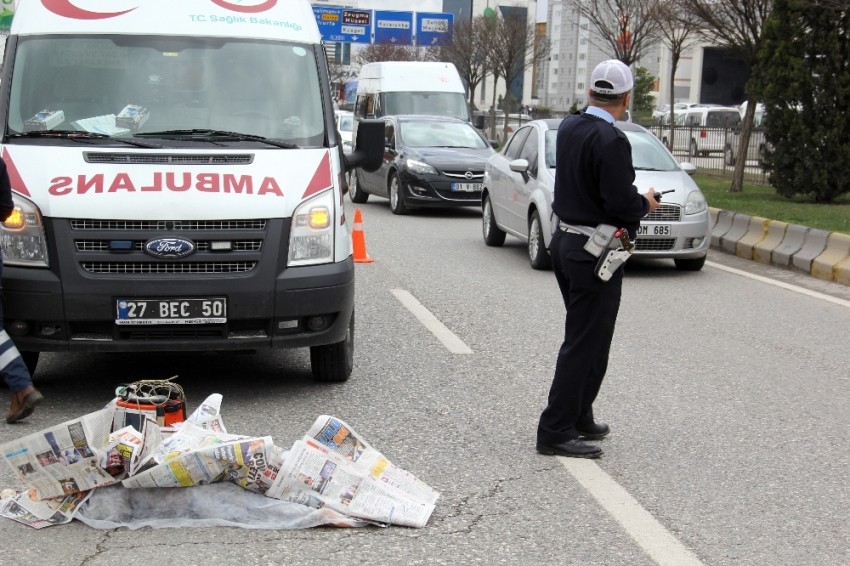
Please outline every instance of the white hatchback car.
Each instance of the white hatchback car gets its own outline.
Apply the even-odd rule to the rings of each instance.
[[[483,237],[487,246],[502,246],[507,233],[527,242],[530,265],[536,269],[548,269],[552,263],[548,251],[552,235],[551,208],[554,192],[556,140],[560,119],[544,119],[530,122],[516,132],[501,151],[489,159],[486,165],[482,191]],[[652,186],[656,192],[673,190],[663,196],[661,206],[642,220],[635,244],[636,256],[673,259],[678,270],[695,271],[702,269],[710,246],[710,216],[704,195],[690,177],[697,167],[689,163],[679,164],[655,136],[643,127],[629,122],[617,122],[616,126],[626,134],[631,144],[638,191],[645,194]]]

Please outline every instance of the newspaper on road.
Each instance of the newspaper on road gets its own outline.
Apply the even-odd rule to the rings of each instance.
[[[112,431],[114,402],[104,409],[1,446],[0,453],[28,488],[0,505],[0,515],[38,528],[70,521],[97,488],[120,482],[124,488],[177,488],[229,482],[251,492],[316,509],[326,509],[357,520],[350,524],[391,524],[414,527],[425,527],[440,494],[410,473],[393,464],[340,419],[326,415],[319,416],[305,435],[287,450],[275,444],[270,436],[246,436],[227,433],[220,411],[222,396],[217,394],[209,396],[184,422],[164,428],[149,420],[140,432],[131,425]]]

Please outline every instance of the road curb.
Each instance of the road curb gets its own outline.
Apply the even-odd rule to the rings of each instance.
[[[757,262],[799,269],[817,278],[850,285],[850,235],[805,227],[710,207],[711,229],[711,247]]]

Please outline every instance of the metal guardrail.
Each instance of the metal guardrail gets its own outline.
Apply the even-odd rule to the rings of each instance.
[[[697,166],[700,173],[714,176],[731,178],[735,168],[734,157],[737,153],[738,136],[734,128],[698,128],[677,126],[674,133],[674,143],[676,147],[673,152],[677,160],[690,162]],[[769,175],[761,165],[759,157],[759,149],[765,145],[764,129],[755,129],[751,134],[747,161],[744,172],[745,182],[762,185],[769,185]],[[652,124],[643,126],[665,143],[669,135],[669,126]],[[705,144],[697,146],[698,150],[694,156],[690,140],[703,135],[705,131]],[[687,143],[682,143],[678,140],[687,140]],[[732,158],[730,163],[730,149]]]

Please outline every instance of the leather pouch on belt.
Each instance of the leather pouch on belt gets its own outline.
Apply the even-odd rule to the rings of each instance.
[[[633,244],[629,240],[628,233],[624,228],[616,229],[605,253],[601,254],[597,263],[595,271],[595,275],[601,280],[606,282],[610,280],[616,271],[621,268],[631,255],[634,248]]]

